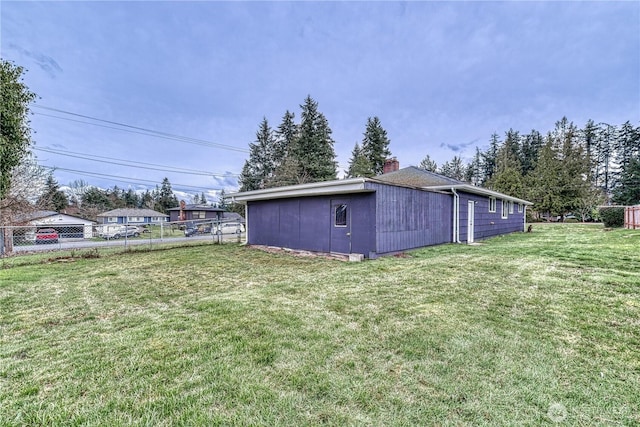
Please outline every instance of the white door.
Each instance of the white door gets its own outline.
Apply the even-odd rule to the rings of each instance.
[[[473,201],[468,201],[468,213],[467,236],[467,243],[473,243],[474,241],[474,212],[475,202]]]

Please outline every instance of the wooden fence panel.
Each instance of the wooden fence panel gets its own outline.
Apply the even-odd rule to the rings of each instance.
[[[640,205],[635,206],[625,207],[625,222],[624,226],[628,229],[640,229]]]

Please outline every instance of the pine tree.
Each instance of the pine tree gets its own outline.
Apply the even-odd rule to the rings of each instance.
[[[267,181],[271,179],[276,167],[274,163],[273,157],[275,138],[266,118],[263,119],[256,134],[255,143],[250,143],[250,151],[249,158],[245,163],[240,177],[241,187],[241,191],[249,191],[264,188]]]
[[[483,185],[493,176],[495,169],[498,150],[501,144],[497,133],[494,133],[491,135],[489,148],[482,154],[484,175],[484,180],[482,184]]]
[[[496,160],[496,165],[494,174],[487,182],[488,188],[513,196],[523,198],[525,186],[521,170],[522,169],[516,153],[506,140],[502,147],[498,150],[498,154]]]
[[[433,160],[431,159],[429,155],[426,155],[426,156],[420,163],[418,167],[425,170],[432,172],[437,172],[438,168],[437,163]]]
[[[296,141],[298,134],[298,126],[294,123],[295,115],[287,110],[284,115],[281,123],[275,132],[275,138],[272,155],[272,159],[274,167],[275,168],[279,167],[284,161],[289,154]]]
[[[458,156],[454,156],[452,160],[444,163],[440,168],[439,173],[445,176],[461,181],[465,180],[466,170],[461,158]]]
[[[553,143],[553,137],[548,133],[544,144],[540,151],[535,170],[527,177],[528,199],[534,203],[534,209],[539,212],[546,213],[549,217],[557,215],[561,212],[563,208],[558,189],[561,188],[561,173],[562,165],[554,150]]]
[[[347,172],[347,177],[351,178],[358,177],[370,177],[374,176],[371,164],[358,143],[356,143],[352,152],[352,156],[349,162],[349,168]]]
[[[177,198],[174,194],[170,183],[168,178],[164,177],[161,187],[157,193],[156,204],[156,209],[161,212],[168,213],[168,209],[179,206],[179,202]]]
[[[368,174],[362,176],[373,176],[383,174],[385,160],[391,155],[389,148],[390,142],[386,131],[382,126],[378,117],[368,117],[367,123],[361,147],[362,153],[370,165],[371,170]]]
[[[468,165],[466,169],[465,180],[475,186],[480,186],[483,181],[482,155],[478,147],[476,147],[476,151],[472,162]]]
[[[622,205],[635,205],[640,204],[640,155],[636,155],[628,160],[627,164],[621,174],[620,179],[620,183],[614,191],[613,200],[614,203]]]
[[[61,191],[57,182],[51,174],[50,174],[47,179],[44,192],[37,201],[37,205],[43,209],[59,212],[69,206],[69,202],[65,193]]]
[[[334,142],[331,136],[332,132],[324,115],[318,111],[318,104],[308,95],[304,103],[301,107],[302,110],[299,136],[293,150],[293,155],[299,167],[298,176],[310,182],[315,182],[336,179],[336,170],[337,164],[335,160]]]

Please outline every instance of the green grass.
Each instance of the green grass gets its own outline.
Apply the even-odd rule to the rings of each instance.
[[[292,425],[516,425],[640,425],[640,231],[625,230],[604,231],[601,226],[570,224],[534,225],[534,232],[491,239],[478,246],[446,245],[410,252],[407,257],[390,257],[359,263],[267,253],[238,245],[209,245],[102,255],[97,259],[78,257],[64,260],[29,258],[0,270],[0,425]]]

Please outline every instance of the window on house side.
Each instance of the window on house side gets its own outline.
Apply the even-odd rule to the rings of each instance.
[[[501,214],[503,219],[506,219],[508,216],[508,205],[507,207],[508,202],[504,200],[501,200],[502,209],[501,210]]]
[[[206,217],[206,212],[204,211],[194,211],[192,215],[193,215],[192,218],[195,219],[205,219]]]
[[[514,210],[514,203],[511,201],[508,202],[509,206],[509,214],[513,214]]]
[[[518,205],[518,212],[521,213],[523,212],[523,205],[524,204],[520,203]]]
[[[335,220],[334,225],[337,227],[346,227],[347,225],[347,204],[343,204],[341,205],[336,206],[335,211]]]
[[[117,222],[117,217],[108,217],[108,222]]]
[[[494,197],[490,197],[489,200],[489,212],[496,212],[496,198]]]

